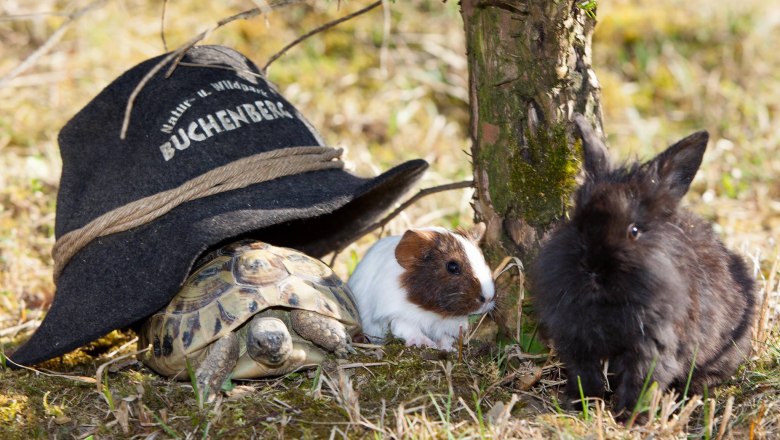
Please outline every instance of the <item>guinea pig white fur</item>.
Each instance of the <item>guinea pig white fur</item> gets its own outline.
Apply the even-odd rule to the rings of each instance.
[[[391,236],[380,240],[371,247],[350,277],[348,284],[355,297],[364,332],[372,342],[382,343],[388,330],[396,337],[404,339],[408,346],[424,346],[448,350],[452,350],[461,330],[468,331],[468,315],[486,313],[494,308],[495,289],[490,270],[478,245],[485,231],[485,224],[479,223],[470,231],[452,231],[439,227],[408,230],[403,236]]]

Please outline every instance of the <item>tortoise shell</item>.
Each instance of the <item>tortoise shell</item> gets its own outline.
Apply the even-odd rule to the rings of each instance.
[[[163,376],[185,377],[187,360],[198,362],[210,344],[229,332],[237,331],[240,340],[246,340],[240,328],[256,314],[271,308],[284,320],[285,310],[302,309],[318,313],[340,321],[352,337],[360,332],[358,313],[351,293],[347,285],[323,262],[298,251],[254,241],[236,243],[222,248],[206,256],[184,283],[181,289],[167,306],[147,319],[140,329],[139,348],[151,346],[151,350],[142,355],[143,362]],[[296,352],[293,362],[303,364],[320,362],[325,352],[291,332]],[[233,378],[250,377],[281,373],[255,366],[242,342],[239,362],[233,373]]]

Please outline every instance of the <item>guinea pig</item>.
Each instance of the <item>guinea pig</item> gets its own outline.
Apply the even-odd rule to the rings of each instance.
[[[495,289],[490,270],[478,245],[485,231],[485,224],[479,223],[470,231],[452,231],[439,227],[432,227],[408,230],[401,236],[392,236],[381,239],[370,248],[349,279],[348,284],[355,298],[365,335],[373,342],[383,343],[388,330],[394,336],[405,340],[406,345],[452,350],[461,330],[465,333],[468,329],[468,315],[490,312],[495,307]]]
[[[583,141],[585,180],[576,193],[573,214],[555,228],[535,259],[530,275],[533,303],[542,331],[553,343],[567,371],[567,394],[574,404],[582,392],[586,397],[604,397],[608,384],[613,393],[614,406],[624,419],[633,411],[647,377],[658,383],[659,389],[675,388],[681,392],[688,386],[693,394],[727,379],[750,352],[752,327],[756,302],[753,279],[743,259],[722,245],[709,223],[679,205],[701,164],[708,138],[707,132],[698,132],[680,140],[648,162],[613,166],[608,159],[606,148],[593,132],[587,120],[577,114],[573,119]],[[609,365],[606,378],[603,365]]]

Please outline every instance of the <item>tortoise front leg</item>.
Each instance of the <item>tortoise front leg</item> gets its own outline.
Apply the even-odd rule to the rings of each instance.
[[[351,345],[351,338],[342,323],[335,319],[310,311],[298,309],[294,309],[290,313],[292,328],[302,337],[308,340],[341,358],[345,358],[348,353],[356,353],[354,349]]]
[[[207,402],[211,402],[221,389],[222,385],[234,368],[239,357],[239,344],[238,339],[235,333],[230,332],[214,342],[208,349],[208,351],[197,367],[195,375],[199,396],[199,403]]]

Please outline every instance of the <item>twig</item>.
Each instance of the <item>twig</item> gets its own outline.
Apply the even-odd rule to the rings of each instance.
[[[37,369],[20,364],[16,363],[11,358],[6,358],[6,362],[10,363],[15,367],[27,370],[32,372],[37,375],[39,374],[50,377],[55,377],[67,379],[79,382],[87,383],[92,384],[96,382],[93,378],[89,377],[58,374],[47,370]]]
[[[219,28],[234,21],[241,20],[248,20],[264,13],[265,11],[260,8],[254,8],[222,19],[217,22],[216,25],[211,28],[205,30],[195,37],[184,46],[183,46],[176,50],[177,54],[175,62],[171,64],[171,65],[166,73],[166,78],[170,77],[173,73],[186,52],[198,42],[206,38],[213,32]]]
[[[474,180],[465,180],[467,181],[456,182],[423,189],[418,192],[417,194],[406,201],[399,207],[384,218],[364,229],[361,233],[361,237],[377,228],[383,227],[403,211],[423,197],[437,193],[457,189],[471,188],[474,184]]]
[[[290,49],[301,42],[318,33],[322,32],[350,19],[367,12],[379,6],[383,3],[383,0],[379,0],[359,10],[338,19],[325,24],[297,38],[271,57],[262,69],[265,74],[271,63],[272,63],[286,53]]]
[[[143,88],[151,79],[163,66],[177,55],[177,51],[174,51],[165,56],[159,63],[152,67],[133,90],[128,100],[125,111],[122,127],[120,133],[120,139],[125,140],[126,134],[129,124],[134,102],[137,96]]]
[[[359,363],[354,363],[339,365],[338,368],[340,370],[355,368],[361,368],[363,369],[374,377],[376,376],[369,367],[389,365],[391,364],[388,362],[363,363],[358,362]]]
[[[101,394],[103,391],[103,371],[108,367],[113,364],[125,359],[136,356],[139,354],[149,351],[151,347],[148,347],[143,349],[117,357],[101,364],[96,371],[95,383],[98,394]]]
[[[35,329],[41,324],[41,320],[30,320],[18,325],[0,330],[0,337],[4,337],[10,335],[14,336],[20,331],[30,329]]]
[[[160,35],[163,46],[165,52],[168,52],[168,48],[166,39],[165,34],[165,21],[166,11],[168,0],[163,0],[160,24]]]
[[[268,4],[267,0],[252,0],[256,5],[259,8],[263,11],[263,15],[265,19],[265,23],[266,27],[270,27],[270,25],[268,17],[268,13],[270,13],[272,9],[270,5]]]
[[[358,343],[354,342],[352,343],[353,347],[355,347],[365,349],[383,349],[385,345],[374,344],[362,343]]]
[[[106,3],[109,0],[97,0],[90,3],[84,7],[68,15],[68,19],[39,47],[22,62],[10,72],[0,79],[0,88],[4,87],[6,84],[28,69],[44,55],[55,46],[64,35],[69,26],[81,17],[90,11]]]
[[[119,347],[115,349],[108,353],[107,358],[111,358],[122,351],[126,348],[138,342],[138,338],[137,336],[126,342]]]
[[[405,202],[392,212],[382,219],[364,228],[355,236],[354,241],[359,239],[376,229],[383,227],[402,212],[423,197],[437,193],[451,190],[469,188],[474,186],[474,180],[465,180],[467,181],[456,182],[423,189]],[[338,248],[331,259],[330,266],[332,266],[337,256],[345,249],[348,244],[344,244]]]
[[[6,15],[0,16],[0,22],[8,21],[31,20],[43,18],[53,16],[62,16],[66,17],[70,16],[70,13],[64,12],[56,12],[52,11],[50,12],[29,13],[23,14],[16,14]]]
[[[357,362],[353,363],[338,365],[337,369],[365,368],[369,367],[389,365],[389,362],[379,362],[369,363]]]
[[[225,70],[244,74],[260,78],[265,78],[262,74],[256,73],[246,68],[238,68],[230,66],[216,65],[195,63],[185,62],[183,61],[178,63],[179,66],[192,67],[211,69]]]
[[[166,77],[171,75],[177,64],[188,50],[200,41],[204,39],[214,31],[231,22],[241,19],[249,19],[261,14],[263,11],[259,8],[254,8],[220,20],[214,25],[196,35],[187,42],[161,59],[139,82],[136,86],[128,99],[125,111],[122,127],[120,133],[120,139],[125,139],[129,125],[134,102],[138,95],[145,86],[160,69],[173,59],[176,59],[167,72]],[[304,0],[283,0],[270,6],[273,9],[302,1]]]
[[[382,43],[380,49],[380,63],[382,74],[387,75],[389,51],[389,41],[391,30],[391,24],[392,24],[390,8],[387,0],[383,0],[383,34]]]

